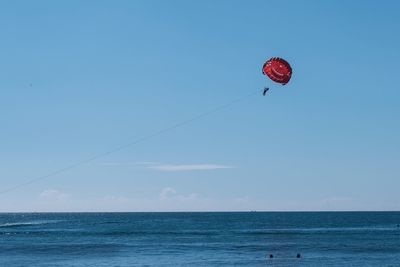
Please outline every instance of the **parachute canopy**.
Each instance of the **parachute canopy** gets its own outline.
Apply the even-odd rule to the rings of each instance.
[[[283,85],[287,84],[289,81],[291,77],[292,71],[292,69],[289,63],[285,60],[281,58],[277,57],[272,57],[264,63],[262,70],[263,74],[266,75],[272,80]]]

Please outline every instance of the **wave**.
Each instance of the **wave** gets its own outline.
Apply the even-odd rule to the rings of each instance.
[[[93,233],[93,232],[89,234],[109,235],[113,236],[113,235],[117,236],[124,235],[144,235],[148,236],[152,235],[165,236],[171,235],[172,236],[185,236],[189,235],[196,236],[204,236],[219,235],[221,231],[213,230],[183,230],[173,231],[167,230],[163,231],[155,230],[116,230],[112,231],[102,231]]]
[[[6,223],[0,224],[0,228],[10,228],[21,227],[37,225],[49,224],[53,223],[57,223],[63,220],[40,220],[38,221],[18,222]]]
[[[237,231],[241,234],[255,235],[282,234],[310,234],[314,233],[343,232],[364,232],[387,231],[393,231],[398,229],[394,227],[329,227],[325,228],[321,227],[322,228],[279,228],[259,229],[249,230]]]

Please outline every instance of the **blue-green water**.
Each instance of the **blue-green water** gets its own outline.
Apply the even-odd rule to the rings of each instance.
[[[16,213],[0,213],[0,266],[94,266],[98,267],[107,266],[400,266],[400,212],[318,212],[312,213],[302,212],[294,213],[284,212],[280,213],[268,212],[206,213]],[[301,258],[296,258],[297,253],[301,253]],[[273,254],[273,259],[269,258],[268,254]]]

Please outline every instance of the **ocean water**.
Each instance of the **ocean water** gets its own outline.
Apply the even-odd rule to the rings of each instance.
[[[17,266],[73,266],[77,267],[86,266],[258,266],[400,266],[400,212],[250,212],[192,213],[185,213],[0,213],[0,266],[10,267]],[[297,253],[301,253],[301,258],[296,258]],[[273,254],[274,258],[269,258],[269,254]]]

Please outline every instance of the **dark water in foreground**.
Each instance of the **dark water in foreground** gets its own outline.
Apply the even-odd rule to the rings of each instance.
[[[94,266],[98,267],[107,266],[400,266],[400,223],[400,212],[362,212],[272,213],[251,212],[247,213],[38,213],[0,214],[0,266]],[[272,260],[266,256],[271,253],[275,256]],[[301,253],[301,259],[296,258],[297,253]]]

